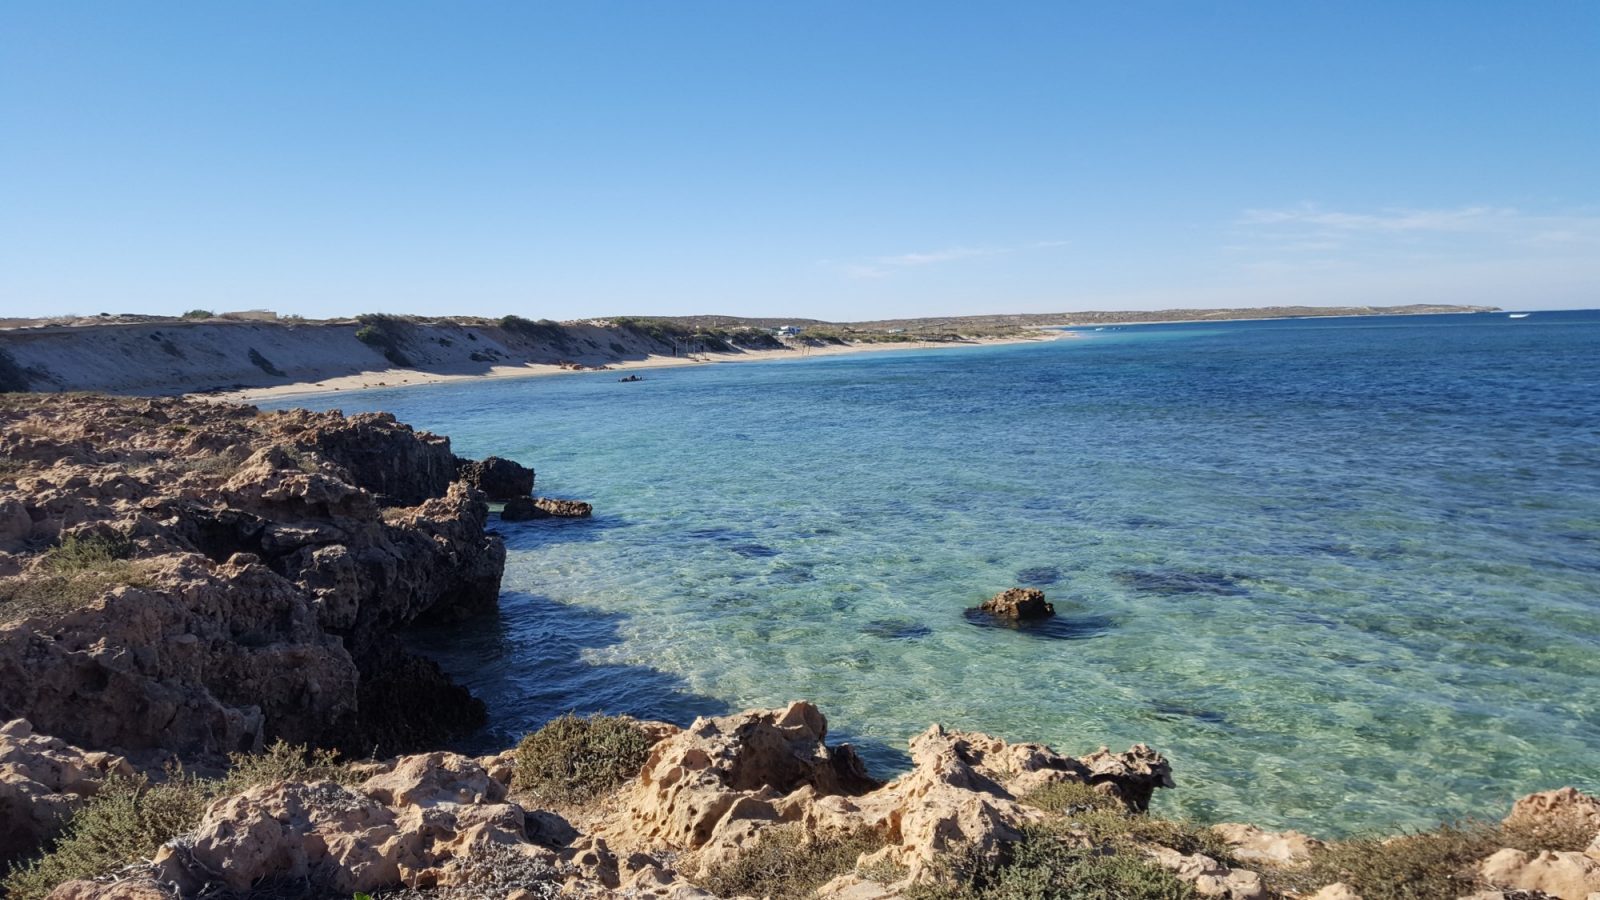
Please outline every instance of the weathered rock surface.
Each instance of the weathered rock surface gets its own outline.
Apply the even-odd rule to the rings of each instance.
[[[526,809],[506,798],[506,787],[476,760],[447,752],[398,758],[362,784],[351,786],[329,781],[268,783],[213,802],[196,829],[164,846],[154,860],[111,883],[71,882],[56,889],[51,898],[139,898],[172,895],[148,893],[163,885],[184,897],[211,896],[220,888],[242,893],[264,884],[308,896],[346,895],[402,887],[436,889],[440,896],[551,896],[565,887],[587,897],[653,897],[698,900],[712,896],[684,880],[663,860],[642,852],[617,856],[602,838],[569,831],[560,842],[534,840],[554,814]]]
[[[581,501],[541,497],[535,499],[534,503],[536,507],[550,516],[561,518],[578,518],[592,516],[592,505]]]
[[[501,518],[506,521],[525,521],[552,518],[580,518],[592,516],[592,505],[581,501],[542,498],[519,497],[506,502],[501,513]]]
[[[1479,874],[1486,884],[1509,891],[1538,892],[1564,900],[1588,900],[1591,894],[1600,893],[1600,800],[1569,787],[1532,794],[1518,799],[1504,821],[1505,826],[1534,832],[1568,830],[1594,833],[1586,851],[1561,850],[1536,852],[1507,848],[1494,853],[1479,865]]]
[[[1041,811],[1017,802],[1017,796],[1054,781],[1101,783],[1116,796],[1146,799],[1157,784],[1172,784],[1165,760],[1141,747],[1117,756],[1102,751],[1098,769],[1035,744],[1012,744],[981,734],[947,731],[936,726],[911,741],[913,771],[883,786],[871,779],[849,745],[827,746],[827,721],[813,705],[801,702],[782,709],[754,711],[735,716],[699,719],[687,729],[658,743],[628,797],[624,812],[605,826],[609,836],[628,845],[663,847],[688,852],[701,870],[735,857],[771,825],[792,823],[811,835],[872,830],[889,841],[877,860],[906,867],[911,879],[930,877],[957,851],[997,858],[1006,843],[1021,839],[1023,826],[1041,820]]]
[[[1600,800],[1569,786],[1558,789],[1535,793],[1518,799],[1504,821],[1507,826],[1535,823],[1550,825],[1563,824],[1600,831]]]
[[[459,480],[482,491],[490,501],[504,501],[531,496],[535,481],[535,471],[511,460],[490,456],[481,461],[456,458],[456,471]]]
[[[35,734],[29,722],[19,719],[0,725],[0,860],[12,859],[33,849],[56,833],[78,807],[95,794],[107,775],[133,775],[133,770],[124,759],[110,754],[86,752],[56,738]]]
[[[1150,849],[1148,853],[1152,861],[1175,874],[1178,878],[1193,885],[1197,894],[1204,897],[1227,898],[1231,900],[1264,900],[1268,893],[1260,874],[1249,870],[1229,867],[1208,856],[1199,853],[1186,855],[1174,849],[1158,846]]]
[[[488,510],[481,494],[457,481],[448,439],[414,431],[387,416],[305,412],[260,413],[250,407],[171,400],[13,396],[0,403],[0,452],[14,462],[0,483],[0,570],[0,718],[27,717],[38,729],[86,748],[126,753],[163,748],[193,758],[256,749],[272,739],[373,750],[426,746],[482,711],[431,664],[403,654],[391,639],[395,629],[422,620],[456,618],[494,607],[504,560],[503,544],[485,532]],[[52,548],[67,539],[105,551],[84,573],[61,575]]]
[[[848,745],[827,746],[827,721],[813,705],[799,701],[787,707],[698,720],[688,728],[654,727],[658,740],[641,774],[577,828],[554,812],[525,808],[508,795],[509,754],[474,759],[449,753],[430,753],[359,765],[366,780],[358,784],[283,782],[261,785],[212,803],[198,828],[165,846],[150,865],[125,872],[112,884],[71,883],[55,892],[59,898],[141,897],[155,884],[173,885],[187,898],[221,887],[242,892],[261,885],[292,886],[309,895],[414,887],[439,889],[447,896],[514,896],[519,889],[536,896],[645,897],[705,900],[711,896],[686,878],[736,856],[770,826],[796,826],[812,837],[871,828],[887,842],[871,861],[907,867],[898,888],[843,875],[818,895],[826,897],[888,896],[917,881],[940,876],[953,853],[972,851],[997,856],[1045,813],[1017,801],[1017,792],[1054,781],[1090,781],[1093,768],[1036,744],[1010,744],[984,735],[931,728],[912,742],[913,771],[887,784],[872,780]],[[1131,752],[1105,783],[1113,791],[1139,797],[1150,777],[1170,784],[1163,761],[1146,752]],[[1218,872],[1214,863],[1188,863],[1234,892],[1217,896],[1248,897],[1249,873]]]
[[[1505,849],[1494,853],[1480,864],[1479,873],[1483,881],[1497,888],[1525,891],[1539,891],[1562,900],[1586,900],[1593,894],[1600,892],[1600,855],[1570,851],[1546,851],[1535,853],[1514,849]]]
[[[987,600],[978,607],[981,611],[1002,619],[1023,621],[1047,618],[1054,615],[1054,606],[1046,601],[1044,592],[1036,588],[1012,588],[1002,592]]]
[[[1212,827],[1212,831],[1231,846],[1233,857],[1243,862],[1268,864],[1279,866],[1300,864],[1308,860],[1313,852],[1323,846],[1323,842],[1298,831],[1270,832],[1250,824],[1236,823],[1223,823]]]

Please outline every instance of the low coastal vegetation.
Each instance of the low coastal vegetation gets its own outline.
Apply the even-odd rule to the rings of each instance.
[[[66,611],[83,606],[118,586],[149,586],[150,565],[132,558],[136,548],[130,539],[116,534],[80,535],[69,536],[43,556],[32,572],[0,579],[0,620],[8,620],[31,614]]]
[[[1306,893],[1337,881],[1348,885],[1365,900],[1451,900],[1483,889],[1477,874],[1477,863],[1504,847],[1535,853],[1585,850],[1598,835],[1594,821],[1570,816],[1512,819],[1503,823],[1475,821],[1445,824],[1433,830],[1390,836],[1358,836],[1328,843],[1314,850],[1305,866],[1269,868],[1268,881],[1280,893]]]
[[[388,361],[396,367],[409,368],[414,364],[401,348],[414,326],[409,320],[399,316],[383,314],[362,314],[355,319],[360,324],[355,333],[356,339],[380,351]]]
[[[163,781],[155,782],[145,777],[112,776],[105,781],[92,799],[74,815],[65,828],[40,857],[14,867],[0,883],[4,896],[13,900],[43,900],[55,886],[70,880],[95,878],[152,857],[164,843],[197,827],[208,803],[258,785],[284,781],[330,780],[348,784],[354,781],[349,769],[338,762],[336,754],[326,751],[311,751],[279,741],[260,754],[233,754],[227,775],[214,779],[197,778],[178,770],[169,771]]]
[[[1134,847],[1086,843],[1069,828],[1056,824],[1026,830],[1024,840],[1013,845],[1001,861],[956,863],[956,869],[940,882],[912,888],[905,896],[910,900],[1190,900],[1198,895],[1193,887],[1148,860]]]
[[[547,342],[560,349],[566,350],[571,346],[571,340],[567,331],[561,324],[548,319],[531,320],[515,315],[508,315],[501,318],[498,323],[502,330],[531,340]]]
[[[776,826],[764,830],[751,849],[732,860],[713,867],[701,880],[701,886],[721,897],[764,897],[773,900],[805,900],[834,877],[857,870],[858,857],[878,850],[886,845],[883,835],[873,829],[862,829],[810,839],[796,826]],[[904,876],[904,871],[888,871],[870,879],[892,881]]]
[[[639,773],[649,755],[650,739],[643,729],[630,719],[596,714],[588,717],[579,717],[569,713],[554,719],[521,741],[515,751],[512,788],[542,802],[565,805],[583,802],[613,789]]]

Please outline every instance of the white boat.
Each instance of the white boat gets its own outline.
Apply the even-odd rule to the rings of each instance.
[[[1528,313],[1508,313],[1508,318],[1514,319],[1518,319],[1525,318],[1531,314]]]

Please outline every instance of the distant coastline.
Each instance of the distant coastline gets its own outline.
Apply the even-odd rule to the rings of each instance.
[[[597,370],[624,370],[942,346],[979,346],[1058,339],[1060,330],[1126,325],[1385,315],[1448,314],[1497,311],[1488,307],[1426,305],[1398,307],[1301,307],[1024,314],[833,323],[812,320],[703,316],[660,318],[620,317],[562,322],[519,318],[426,318],[376,314],[349,319],[307,321],[260,311],[216,315],[200,310],[180,318],[130,315],[0,321],[0,391],[92,391],[128,395],[200,394],[245,401],[298,394],[434,383],[476,378],[526,377]]]

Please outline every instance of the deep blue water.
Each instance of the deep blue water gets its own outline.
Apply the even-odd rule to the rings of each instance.
[[[450,434],[459,454],[510,456],[537,467],[540,493],[592,500],[594,520],[500,525],[511,550],[500,617],[415,638],[490,703],[494,724],[478,743],[500,746],[558,712],[602,709],[684,721],[699,713],[813,698],[881,772],[903,764],[903,741],[933,721],[1051,744],[1072,754],[1144,740],[1171,756],[1180,787],[1159,801],[1162,810],[1333,833],[1499,813],[1516,794],[1567,784],[1600,789],[1600,312],[1208,323],[1076,331],[1078,338],[1018,346],[912,351],[644,372],[646,382],[620,385],[612,372],[300,397],[294,405],[389,410],[415,425]],[[1043,586],[1061,615],[1048,627],[1020,631],[982,626],[963,610],[1016,583]]]

